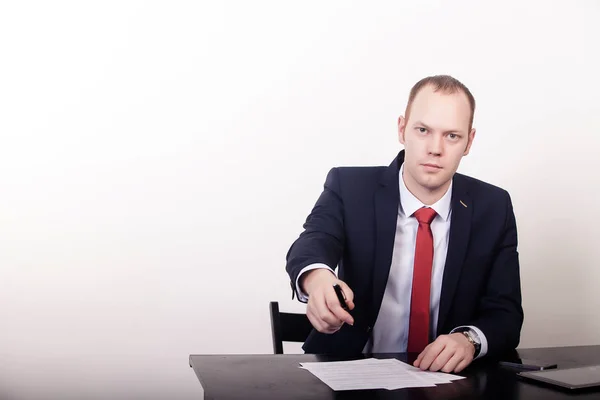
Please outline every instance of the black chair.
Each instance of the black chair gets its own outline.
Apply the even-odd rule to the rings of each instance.
[[[270,313],[273,348],[274,354],[283,354],[283,342],[304,342],[313,328],[306,314],[290,313],[280,312],[278,302],[270,302]]]

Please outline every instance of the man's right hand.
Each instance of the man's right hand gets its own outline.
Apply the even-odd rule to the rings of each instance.
[[[322,333],[334,333],[342,327],[343,323],[354,324],[354,320],[352,316],[342,308],[333,287],[336,283],[339,284],[346,298],[346,304],[350,310],[354,309],[353,297],[353,293],[346,283],[340,280],[329,270],[321,268],[306,272],[301,278],[300,285],[308,296],[307,315],[310,321],[316,330]]]

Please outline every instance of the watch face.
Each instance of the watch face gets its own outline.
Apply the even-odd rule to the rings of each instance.
[[[467,333],[469,336],[473,341],[474,342],[479,345],[480,343],[478,335],[471,331],[467,331]]]
[[[480,344],[478,341],[470,331],[464,331],[463,333],[468,339],[471,344],[475,347],[475,348],[477,352],[480,348]]]

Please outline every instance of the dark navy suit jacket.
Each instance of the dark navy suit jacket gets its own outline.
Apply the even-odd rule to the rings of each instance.
[[[395,237],[399,199],[399,169],[404,159],[403,150],[389,167],[342,167],[332,169],[327,176],[323,191],[304,225],[304,230],[288,251],[286,269],[290,277],[292,290],[296,290],[296,278],[303,268],[314,263],[323,263],[334,269],[339,266],[338,275],[354,292],[355,309],[351,312],[355,320],[354,327],[346,324],[335,334],[323,334],[313,330],[302,347],[308,353],[350,355],[362,352],[377,318],[389,274]],[[448,249],[443,278],[436,336],[449,333],[452,329],[462,325],[473,325],[482,330],[488,340],[488,356],[500,355],[517,347],[523,320],[521,296],[516,224],[510,197],[505,190],[460,174],[454,174],[451,205],[452,211]]]

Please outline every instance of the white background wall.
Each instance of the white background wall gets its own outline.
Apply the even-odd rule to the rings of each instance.
[[[282,309],[303,311],[304,306],[292,301],[284,266],[286,253],[319,194],[329,167],[340,165],[388,165],[400,148],[396,136],[396,118],[403,112],[410,87],[423,76],[447,72],[470,87],[478,102],[475,123],[478,133],[472,152],[459,168],[462,172],[506,188],[512,195],[519,228],[525,320],[522,347],[599,344],[600,227],[598,158],[600,118],[599,3],[594,1],[470,2],[275,2],[4,2],[0,5],[0,360],[0,389],[21,399],[38,392],[26,383],[32,376],[57,390],[76,376],[102,388],[149,355],[172,368],[146,367],[145,377],[195,380],[186,363],[189,353],[270,353],[269,300],[279,300]],[[31,369],[31,363],[51,367],[53,379]]]

